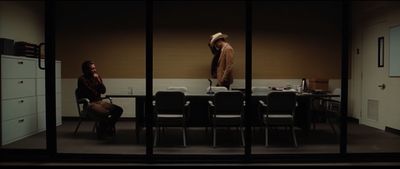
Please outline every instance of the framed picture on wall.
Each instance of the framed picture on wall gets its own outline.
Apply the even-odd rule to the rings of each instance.
[[[384,67],[384,37],[379,37],[378,40],[378,67]]]

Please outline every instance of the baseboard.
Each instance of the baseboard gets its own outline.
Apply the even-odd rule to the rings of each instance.
[[[395,134],[400,136],[400,130],[389,127],[386,126],[385,129],[386,132],[391,132],[389,133]]]
[[[79,119],[79,117],[62,117],[62,121],[78,121]],[[118,120],[121,121],[134,121],[137,119],[133,117],[122,117]]]

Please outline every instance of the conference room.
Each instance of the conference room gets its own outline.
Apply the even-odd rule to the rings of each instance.
[[[28,2],[10,1],[0,2],[1,12],[1,30],[0,38],[35,43],[42,54],[33,57],[17,56],[17,47],[13,53],[2,52],[2,144],[0,152],[7,152],[17,150],[50,151],[61,155],[103,155],[111,158],[122,155],[128,158],[150,155],[169,158],[179,157],[196,159],[200,157],[240,159],[244,156],[265,159],[279,155],[303,158],[308,155],[333,155],[373,153],[398,154],[400,150],[398,105],[395,101],[398,97],[398,77],[395,69],[397,52],[394,46],[399,41],[399,2],[285,1],[200,1],[57,1],[53,3],[42,1]],[[120,106],[124,111],[113,128],[114,134],[110,137],[98,139],[97,121],[87,115],[90,99],[86,102],[76,96],[78,78],[82,76],[82,63],[88,60],[93,61],[106,89],[101,96],[104,101]],[[227,79],[226,70],[218,72],[227,49],[231,50],[229,72],[231,82],[227,86],[221,82]],[[10,89],[17,86],[9,85],[14,81],[34,86],[33,94],[12,93]],[[32,75],[12,75],[14,61],[18,65],[28,65],[33,68]],[[31,103],[31,107],[18,109],[18,105]],[[46,67],[43,71],[36,64]]]

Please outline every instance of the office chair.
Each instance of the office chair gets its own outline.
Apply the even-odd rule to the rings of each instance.
[[[324,109],[324,115],[327,121],[331,127],[334,134],[337,135],[336,129],[335,128],[335,124],[338,123],[340,115],[341,107],[341,99],[340,94],[341,96],[341,89],[339,88],[337,88],[333,90],[331,94],[335,95],[339,95],[339,97],[331,97],[323,98],[322,101]]]
[[[265,101],[259,100],[259,102],[263,112],[263,119],[265,126],[265,146],[269,146],[268,139],[268,130],[273,126],[289,126],[291,130],[295,147],[297,147],[297,142],[295,133],[294,128],[294,116],[296,105],[296,94],[293,92],[275,92],[275,91],[268,94]]]
[[[155,131],[154,146],[156,146],[159,138],[159,133],[160,127],[164,126],[173,125],[178,122],[182,127],[183,142],[183,146],[186,147],[186,122],[188,117],[189,107],[190,102],[186,100],[184,93],[180,91],[158,91],[155,96],[154,106],[155,124],[156,129]]]
[[[222,86],[211,86],[207,87],[206,91],[208,94],[212,94],[223,91],[228,91],[228,89],[226,87]]]
[[[169,91],[179,91],[184,93],[185,95],[188,91],[187,87],[181,86],[171,86],[166,89]]]
[[[242,146],[244,146],[244,133],[243,129],[244,107],[244,98],[242,93],[238,91],[219,91],[214,96],[214,100],[209,102],[209,111],[211,119],[213,131],[212,130],[213,146],[215,149],[216,145],[216,127],[224,125],[223,122],[227,120],[232,121],[237,125],[239,125],[241,134],[241,138]]]
[[[256,86],[252,87],[252,93],[255,94],[267,94],[272,91],[272,89],[266,86]]]

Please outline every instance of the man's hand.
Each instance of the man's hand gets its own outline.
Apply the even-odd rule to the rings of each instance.
[[[101,82],[101,80],[99,75],[97,74],[99,73],[94,73],[93,76],[100,84]]]

